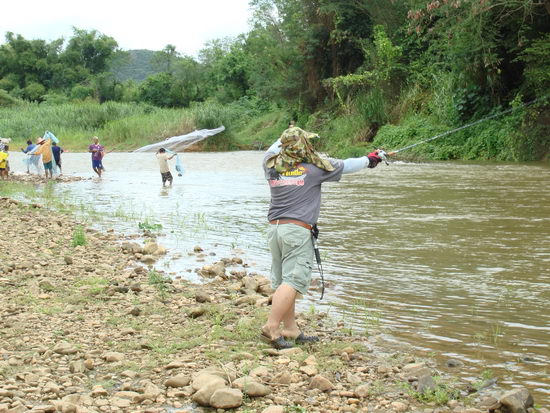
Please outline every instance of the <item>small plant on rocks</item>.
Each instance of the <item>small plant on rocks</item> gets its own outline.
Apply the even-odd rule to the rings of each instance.
[[[163,228],[162,224],[157,223],[153,223],[149,222],[147,219],[143,222],[138,222],[138,227],[140,230],[153,232],[158,231],[159,231]]]
[[[77,225],[79,226],[76,226],[73,232],[73,239],[72,243],[73,247],[86,245],[87,240],[85,234],[84,229],[81,225]]]
[[[167,281],[166,277],[154,270],[151,270],[148,275],[148,281],[150,285],[154,286],[157,290],[159,294],[161,301],[165,301],[168,295]]]
[[[444,383],[440,377],[434,377],[435,387],[432,389],[427,389],[423,392],[416,391],[409,388],[409,394],[413,397],[422,402],[427,403],[434,403],[440,406],[446,405],[450,400],[454,400],[459,399],[460,395],[460,390],[452,385],[452,383]]]

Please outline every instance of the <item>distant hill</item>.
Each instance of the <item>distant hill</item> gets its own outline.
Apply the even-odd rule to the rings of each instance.
[[[121,81],[125,81],[129,79],[135,80],[137,82],[141,82],[147,78],[148,76],[159,72],[160,71],[154,69],[151,65],[151,60],[156,51],[141,49],[139,50],[130,50],[126,51],[127,55],[123,57],[119,57],[113,62],[111,70],[117,79]]]

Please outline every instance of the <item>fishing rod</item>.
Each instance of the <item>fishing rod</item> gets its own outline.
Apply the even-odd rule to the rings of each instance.
[[[422,144],[426,143],[464,129],[474,126],[478,124],[497,117],[502,115],[527,106],[542,100],[548,98],[548,96],[544,96],[521,105],[520,107],[514,107],[478,120],[454,129],[450,130],[413,144],[411,144],[399,149],[388,153],[383,150],[378,150],[378,155],[388,166],[387,156],[392,156],[402,151],[410,149]]]

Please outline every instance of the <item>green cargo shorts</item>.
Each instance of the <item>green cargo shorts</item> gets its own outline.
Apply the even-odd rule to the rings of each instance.
[[[270,224],[268,231],[268,244],[272,254],[271,277],[272,287],[276,289],[280,285],[284,283],[289,285],[302,294],[306,293],[310,285],[312,272],[314,253],[310,230],[294,224],[288,223],[286,224]]]

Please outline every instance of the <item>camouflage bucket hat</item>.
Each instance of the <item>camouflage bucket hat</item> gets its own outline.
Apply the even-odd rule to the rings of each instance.
[[[284,131],[280,138],[281,144],[281,150],[279,154],[275,155],[268,159],[267,164],[267,168],[275,168],[279,173],[291,170],[300,162],[309,163],[327,171],[333,171],[335,168],[328,160],[320,156],[313,148],[310,139],[318,137],[318,135],[303,130],[297,127],[291,127]]]

